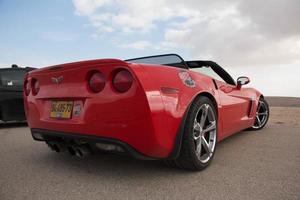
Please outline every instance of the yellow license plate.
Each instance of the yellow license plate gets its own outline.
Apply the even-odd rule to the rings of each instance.
[[[73,107],[73,101],[53,101],[51,102],[50,117],[53,118],[70,119]]]

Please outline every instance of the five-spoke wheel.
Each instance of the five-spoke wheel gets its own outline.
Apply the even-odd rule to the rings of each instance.
[[[194,120],[194,130],[193,130],[195,145],[195,150],[196,154],[201,162],[205,163],[209,160],[212,155],[213,154],[216,142],[216,120],[215,115],[210,105],[208,104],[203,104],[199,109],[196,116]]]
[[[268,120],[269,116],[269,108],[268,104],[265,99],[261,98],[258,103],[255,119],[254,125],[250,128],[253,130],[258,130],[263,128],[266,124]]]
[[[199,170],[203,169],[208,166],[214,155],[216,149],[218,128],[216,107],[214,103],[208,97],[202,96],[195,99],[191,105],[188,112],[184,127],[180,152],[179,156],[176,159],[164,161],[169,165],[192,170]]]

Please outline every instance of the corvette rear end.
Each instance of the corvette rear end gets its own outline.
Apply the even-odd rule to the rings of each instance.
[[[170,130],[175,134],[167,134],[161,135],[155,123],[155,109],[152,113],[148,98],[152,98],[153,102],[153,94],[148,97],[137,76],[140,67],[135,64],[130,64],[120,60],[109,59],[101,60],[88,61],[66,64],[36,70],[28,74],[25,80],[24,89],[24,96],[26,115],[34,139],[44,141],[54,150],[58,152],[67,150],[72,154],[76,154],[80,156],[86,153],[91,153],[95,147],[102,150],[115,151],[122,153],[128,153],[138,158],[163,158],[168,157],[172,149],[176,133],[180,120],[175,119],[176,124],[170,123]],[[156,103],[160,103],[161,99],[160,95],[155,96]],[[159,105],[156,109],[161,113]]]

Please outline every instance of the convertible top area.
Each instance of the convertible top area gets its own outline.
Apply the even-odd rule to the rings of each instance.
[[[125,60],[127,62],[141,64],[152,64],[170,66],[179,68],[186,69],[200,68],[209,67],[217,74],[227,83],[232,85],[236,85],[236,84],[233,78],[219,65],[215,62],[211,61],[198,60],[194,61],[185,61],[182,57],[177,54],[161,54],[163,55],[158,55],[142,57],[138,58],[129,59]]]
[[[211,61],[203,61],[200,60],[196,61],[188,61],[186,62],[189,68],[193,69],[194,68],[210,67],[213,71],[219,75],[225,82],[231,85],[236,85],[236,84],[233,78],[219,65],[215,62]]]

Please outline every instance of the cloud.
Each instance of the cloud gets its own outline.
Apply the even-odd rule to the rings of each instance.
[[[152,48],[153,47],[151,43],[148,41],[136,41],[136,42],[125,44],[118,45],[123,48],[130,48],[139,50],[143,50],[148,48]]]
[[[96,9],[107,4],[111,2],[111,0],[73,0],[73,3],[76,9],[76,14],[81,15],[90,15],[94,13]]]
[[[256,26],[257,30],[262,33],[268,35],[272,37],[282,37],[299,35],[300,31],[299,17],[300,17],[300,0],[291,0],[287,1],[283,0],[264,0],[263,2],[260,0],[252,0],[250,1],[246,0],[242,0],[238,7],[238,8],[243,15],[250,18]]]
[[[90,23],[95,29],[94,36],[100,35],[108,38],[112,34],[125,38],[123,34],[144,36],[133,41],[117,45],[126,48],[130,48],[139,50],[144,49],[151,48],[155,50],[168,49],[172,50],[176,47],[182,49],[186,49],[192,58],[207,59],[213,59],[230,66],[259,65],[271,65],[298,62],[300,58],[300,24],[298,21],[300,18],[300,0],[268,0],[264,1],[256,0],[222,0],[218,1],[196,0],[184,0],[179,1],[169,0],[142,0],[73,0],[76,14],[87,17]],[[157,34],[157,31],[161,35],[159,39],[148,38],[147,34]]]
[[[105,33],[106,31],[111,32],[111,30],[115,30],[124,32],[139,31],[147,31],[152,29],[156,27],[156,23],[163,21],[167,21],[175,17],[187,17],[191,15],[185,8],[180,8],[179,5],[170,7],[168,6],[169,0],[158,0],[154,2],[151,0],[145,0],[141,1],[137,0],[72,0],[75,7],[75,13],[82,16],[87,16],[92,25]]]
[[[127,48],[137,50],[168,50],[178,48],[178,47],[176,44],[164,41],[159,42],[155,43],[145,40],[139,40],[141,41],[137,41],[129,43],[122,43],[120,44],[116,43],[118,47],[125,48],[125,49]]]

